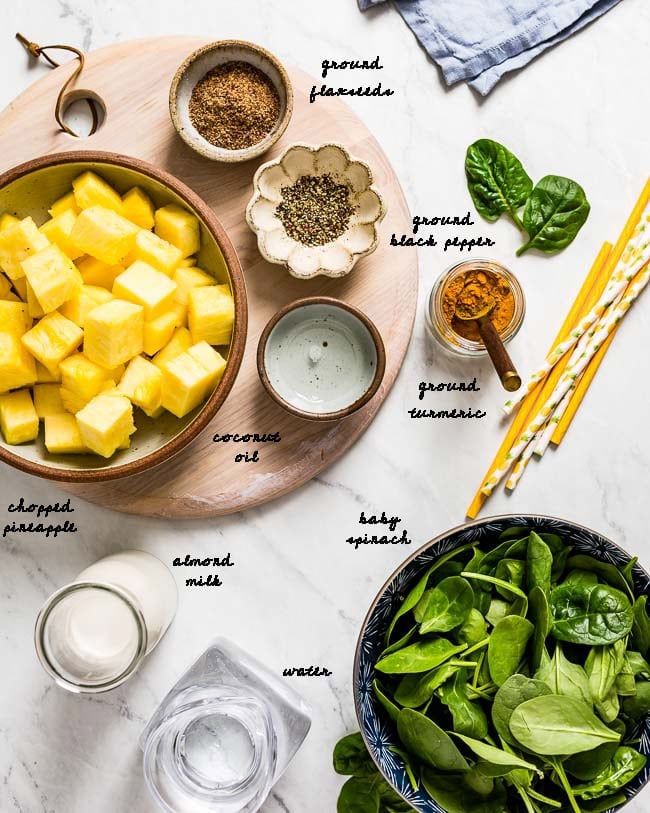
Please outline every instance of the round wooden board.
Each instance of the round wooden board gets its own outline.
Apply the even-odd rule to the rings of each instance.
[[[212,424],[188,447],[164,465],[140,475],[94,485],[65,486],[66,490],[95,503],[134,514],[173,517],[199,517],[223,515],[258,505],[297,488],[332,463],[349,448],[369,424],[394,383],[409,344],[417,303],[418,272],[415,248],[390,249],[390,235],[410,232],[410,216],[399,182],[377,141],[348,107],[334,98],[308,104],[312,78],[297,69],[289,69],[296,97],[293,118],[280,143],[263,158],[244,164],[219,164],[205,160],[186,147],[172,128],[168,108],[168,91],[174,71],[188,54],[207,42],[199,37],[171,37],[136,41],[110,46],[89,54],[78,89],[88,89],[105,103],[106,119],[97,134],[78,140],[59,131],[52,115],[57,92],[73,67],[64,65],[32,85],[0,114],[0,171],[41,154],[84,148],[118,152],[141,158],[176,175],[198,193],[215,210],[238,251],[248,285],[249,327],[244,359],[234,388]],[[374,254],[360,261],[348,277],[336,281],[320,277],[307,282],[293,279],[285,269],[266,263],[258,253],[255,239],[243,216],[252,188],[252,176],[258,165],[294,142],[317,143],[336,140],[370,164],[389,211],[381,226],[381,244]],[[377,324],[387,349],[386,373],[380,391],[366,407],[348,418],[332,424],[305,421],[287,414],[268,397],[259,381],[255,360],[258,339],[267,320],[287,302],[310,295],[330,295],[355,304]],[[280,443],[213,443],[213,433],[281,433]],[[235,454],[259,450],[259,462],[234,462]]]

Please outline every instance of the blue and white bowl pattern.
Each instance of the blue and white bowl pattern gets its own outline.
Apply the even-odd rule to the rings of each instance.
[[[632,558],[609,539],[592,530],[569,521],[537,515],[506,515],[488,518],[462,525],[443,534],[425,545],[394,573],[383,587],[368,613],[359,637],[354,666],[354,692],[357,715],[362,734],[373,759],[386,779],[413,808],[424,813],[446,813],[423,788],[417,791],[412,789],[402,759],[390,749],[398,745],[395,727],[373,694],[374,665],[384,647],[384,637],[389,624],[399,605],[401,597],[413,586],[424,570],[441,555],[471,541],[495,540],[499,534],[511,527],[519,526],[540,532],[554,533],[571,542],[575,553],[588,554],[599,560],[622,567]],[[645,768],[626,789],[628,800],[637,794],[650,779],[650,715],[639,727],[640,750],[649,760]],[[650,575],[637,564],[633,571],[636,595],[650,595]]]

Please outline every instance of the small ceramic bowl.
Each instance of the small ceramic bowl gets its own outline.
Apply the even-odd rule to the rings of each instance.
[[[330,143],[317,146],[293,144],[278,158],[259,167],[254,177],[254,193],[247,207],[246,218],[251,229],[256,233],[260,253],[269,262],[285,266],[294,277],[308,279],[316,276],[341,277],[349,273],[360,258],[372,253],[378,245],[378,226],[386,213],[384,202],[373,184],[373,177],[370,167],[364,162],[351,156],[343,146]],[[293,185],[301,176],[329,174],[336,182],[346,184],[351,190],[350,198],[355,211],[345,232],[335,240],[324,245],[306,246],[291,238],[276,214],[276,208],[281,201],[283,187]]]
[[[168,173],[136,158],[99,151],[72,151],[37,158],[0,174],[0,211],[10,212],[22,218],[31,215],[38,225],[47,219],[48,206],[71,189],[72,180],[87,170],[97,172],[121,194],[135,186],[141,187],[152,199],[156,207],[175,204],[187,209],[198,217],[201,237],[200,267],[215,276],[215,283],[229,284],[235,303],[235,319],[231,343],[222,353],[227,354],[227,367],[220,382],[203,403],[180,419],[168,412],[155,419],[148,418],[138,409],[136,417],[137,432],[133,435],[130,448],[119,451],[109,459],[90,454],[80,455],[55,455],[46,450],[41,435],[36,441],[17,446],[9,445],[0,437],[0,460],[29,473],[48,479],[79,483],[111,480],[142,472],[163,463],[183,448],[205,428],[223,404],[234,383],[243,357],[247,330],[247,307],[245,281],[235,249],[221,224],[209,206],[186,185]]]
[[[421,813],[447,813],[422,786],[416,790],[412,788],[403,758],[397,750],[400,746],[394,724],[376,698],[373,689],[375,674],[374,665],[385,646],[385,636],[392,619],[407,593],[439,557],[466,543],[494,541],[502,532],[518,527],[531,531],[551,533],[570,540],[574,554],[586,554],[621,569],[631,561],[631,556],[606,537],[577,523],[542,515],[505,515],[486,518],[459,526],[444,533],[424,545],[396,569],[379,591],[363,623],[356,649],[353,677],[356,714],[363,738],[372,758],[383,775],[404,800]],[[633,567],[634,592],[636,596],[650,596],[650,575],[638,564]],[[644,769],[623,789],[628,800],[637,795],[650,781],[650,760]],[[638,748],[645,757],[650,757],[650,714],[639,725],[633,736],[639,740]]]
[[[333,421],[350,415],[370,401],[380,386],[385,370],[385,350],[380,334],[371,320],[356,307],[331,297],[311,297],[298,300],[283,307],[266,325],[258,344],[257,363],[260,378],[269,395],[288,412],[298,417],[315,421]]]
[[[179,67],[172,81],[169,98],[170,112],[173,124],[180,136],[190,147],[203,156],[212,160],[231,163],[247,161],[263,154],[275,144],[287,128],[293,111],[293,90],[288,74],[280,61],[268,51],[253,43],[237,40],[222,40],[207,45],[191,53]],[[280,100],[280,111],[278,119],[272,130],[259,142],[243,149],[231,150],[214,145],[201,135],[190,120],[189,103],[192,92],[197,83],[211,70],[219,65],[234,61],[246,62],[263,72],[272,81]]]

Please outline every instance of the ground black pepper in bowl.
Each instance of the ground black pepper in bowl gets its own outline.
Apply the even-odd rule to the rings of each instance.
[[[249,63],[241,61],[230,61],[217,66],[208,72],[193,88],[189,103],[189,118],[199,134],[213,145],[231,150],[245,149],[263,140],[273,129],[279,119],[281,106],[279,95],[272,81],[265,73]]]
[[[329,174],[313,176],[307,175],[299,177],[292,185],[282,187],[282,199],[276,208],[275,213],[283,225],[289,237],[306,246],[324,245],[336,239],[346,231],[355,208],[350,201],[350,188],[347,184],[339,183]]]

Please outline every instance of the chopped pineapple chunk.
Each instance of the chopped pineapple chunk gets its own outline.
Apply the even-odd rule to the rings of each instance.
[[[93,451],[105,458],[109,458],[128,438],[135,430],[133,419],[132,405],[128,398],[121,394],[111,393],[100,393],[94,398],[76,414],[76,419],[83,442]]]
[[[172,303],[171,309],[174,313],[176,318],[176,327],[187,327],[188,319],[188,308],[187,304],[183,304],[176,301]]]
[[[110,265],[90,256],[86,256],[77,263],[77,267],[81,274],[84,285],[85,284],[104,288],[111,292],[115,278],[125,270],[125,266],[118,264]]]
[[[172,274],[182,260],[180,250],[170,243],[151,232],[143,229],[137,233],[134,247],[124,261],[127,265],[138,260],[142,260],[168,276]]]
[[[200,404],[205,398],[211,388],[211,383],[214,378],[214,373],[210,371],[186,351],[167,362],[161,367],[162,375],[162,406],[177,417],[182,417]]]
[[[69,209],[62,213],[45,222],[40,228],[40,232],[46,236],[51,243],[56,243],[63,252],[72,260],[78,259],[84,253],[76,247],[69,238],[77,216]]]
[[[59,312],[79,326],[83,328],[85,323],[86,315],[96,307],[113,299],[112,294],[103,287],[88,285],[83,284],[79,289],[71,298],[60,307]]]
[[[186,351],[192,344],[191,336],[189,330],[183,327],[178,327],[169,342],[155,356],[152,361],[155,365],[161,368],[169,361]]]
[[[119,194],[107,183],[100,177],[92,171],[87,171],[72,181],[76,205],[82,210],[95,206],[105,207],[121,215],[123,210],[122,200]]]
[[[45,445],[48,451],[53,454],[80,454],[89,453],[90,449],[83,442],[75,416],[67,413],[46,416],[44,420],[45,434]]]
[[[111,209],[101,206],[95,205],[82,211],[76,218],[70,237],[79,250],[110,265],[118,264],[132,250],[138,231],[138,227]]]
[[[154,225],[154,209],[152,201],[149,197],[141,188],[136,186],[126,192],[122,199],[123,209],[122,214],[137,225],[146,230],[151,230]]]
[[[0,217],[0,232],[9,226],[19,222],[19,218],[5,211]]]
[[[82,280],[80,274],[72,261],[57,245],[52,244],[34,254],[22,262],[22,267],[28,282],[28,297],[30,286],[44,313],[49,313],[57,309],[81,288]]]
[[[99,393],[107,382],[113,383],[120,378],[124,368],[121,366],[114,370],[105,369],[89,359],[82,353],[77,353],[63,360],[60,365],[61,377],[61,386],[70,392],[79,396],[86,402]]]
[[[137,260],[128,267],[115,281],[113,287],[113,294],[117,297],[144,307],[145,319],[149,320],[153,319],[168,309],[173,300],[177,285],[165,275],[144,262]]]
[[[27,281],[24,275],[23,277],[17,278],[12,281],[13,286],[20,298],[23,302],[27,302]]]
[[[150,321],[145,321],[144,328],[144,351],[147,355],[152,356],[164,347],[170,340],[177,325],[177,315],[173,310],[169,310]]]
[[[39,362],[36,360],[36,379],[37,383],[59,383],[61,379],[60,369],[57,367],[51,372]]]
[[[187,305],[189,298],[189,293],[191,289],[195,287],[212,286],[215,284],[215,278],[199,268],[193,267],[178,267],[173,275],[173,279],[177,286],[177,290],[175,296],[175,301]]]
[[[53,373],[58,369],[60,362],[74,351],[82,341],[84,333],[75,323],[55,311],[44,316],[38,323],[22,336],[22,343],[32,355]]]
[[[8,332],[0,332],[0,394],[13,389],[34,384],[37,379],[36,366],[33,358],[23,345],[19,336]]]
[[[6,442],[11,445],[18,445],[33,440],[38,436],[39,424],[39,419],[33,404],[29,390],[23,389],[0,396],[0,428]]]
[[[38,300],[29,282],[25,278],[26,296],[29,316],[35,319],[42,317],[45,313]]]
[[[136,406],[140,407],[149,417],[155,417],[160,413],[161,401],[162,372],[158,367],[142,357],[138,356],[131,360],[121,380],[118,385],[118,389]]]
[[[193,342],[197,343],[204,340],[213,345],[224,345],[230,342],[234,320],[234,302],[228,285],[218,285],[193,288],[189,291],[188,314],[188,320]]]
[[[183,257],[189,256],[198,252],[200,248],[200,229],[197,217],[174,203],[155,210],[155,232],[158,236],[179,248]]]
[[[22,220],[11,224],[0,232],[0,267],[12,281],[25,275],[22,266],[22,262],[35,253],[48,246],[49,242],[47,237],[39,231],[31,217],[27,217]]]
[[[59,389],[58,383],[44,383],[42,384],[35,384],[33,390],[33,396],[34,404],[39,420],[52,415],[61,414],[65,412]]]
[[[54,202],[48,210],[48,212],[52,218],[54,218],[70,210],[75,216],[80,213],[80,209],[76,203],[74,192],[71,191]]]
[[[209,389],[213,389],[221,379],[225,370],[227,363],[221,354],[205,341],[202,341],[190,347],[186,352],[205,369],[211,375]]]
[[[18,337],[22,336],[32,325],[32,320],[29,315],[26,303],[0,300],[0,323],[1,329],[5,332],[12,333]]]
[[[85,327],[84,353],[92,361],[110,370],[126,362],[143,351],[144,335],[144,311],[141,306],[118,299],[114,299],[95,308],[86,316]]]

